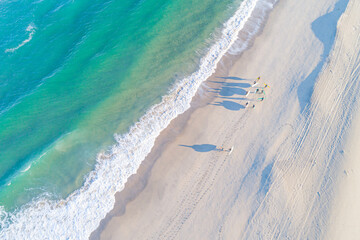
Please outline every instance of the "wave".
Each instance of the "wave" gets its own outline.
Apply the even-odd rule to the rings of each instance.
[[[63,138],[71,133],[71,132],[63,134],[62,135],[52,142],[46,147],[44,149],[41,153],[32,157],[28,159],[24,162],[18,164],[12,168],[7,172],[4,175],[0,180],[0,188],[4,186],[9,186],[12,184],[12,180],[16,179],[19,176],[25,173],[44,156],[48,153],[51,148],[60,142]]]
[[[107,152],[98,154],[96,167],[87,177],[83,186],[65,199],[56,201],[40,197],[13,213],[6,212],[2,206],[0,210],[0,224],[1,230],[0,239],[52,239],[56,238],[69,239],[87,239],[98,226],[100,222],[113,207],[115,200],[115,193],[122,190],[128,178],[135,173],[143,160],[150,152],[154,144],[155,140],[162,130],[166,128],[173,119],[187,110],[193,97],[202,83],[215,72],[216,67],[221,58],[230,48],[237,39],[239,33],[243,28],[256,8],[265,6],[261,3],[271,3],[268,7],[272,7],[277,0],[244,0],[235,13],[225,24],[219,41],[213,45],[205,56],[201,59],[199,69],[191,75],[176,83],[167,95],[163,97],[161,102],[153,107],[136,123],[132,126],[127,134],[122,135],[114,134],[116,144]]]
[[[31,167],[31,164],[30,164],[23,170],[20,171],[23,173],[24,173],[28,171]]]
[[[26,39],[21,43],[17,46],[13,48],[6,49],[4,53],[13,52],[20,48],[30,41],[31,41],[36,29],[34,23],[33,25],[32,23],[28,25],[26,29],[27,32],[30,32],[28,38]]]
[[[57,74],[62,68],[61,66],[57,68],[49,74],[41,79],[39,83],[32,89],[28,92],[20,96],[15,100],[12,102],[8,103],[8,106],[5,107],[3,103],[3,106],[0,102],[0,116],[4,114],[22,102],[23,100],[24,99],[30,96],[36,92],[45,82],[46,80],[51,78]]]

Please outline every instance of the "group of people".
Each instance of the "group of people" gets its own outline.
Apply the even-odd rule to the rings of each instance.
[[[261,82],[260,84],[261,77],[259,76],[254,82],[252,86],[253,90],[250,90],[246,92],[246,96],[249,96],[250,94],[254,94],[258,96],[260,96],[255,100],[258,101],[263,101],[265,98],[265,88],[266,88],[270,87],[266,84],[264,82],[262,86],[260,86]],[[252,107],[248,100],[245,105],[246,108],[249,107],[255,108],[255,104],[252,104]]]
[[[248,96],[251,94],[255,94],[256,97],[259,97],[255,100],[258,101],[263,101],[265,98],[265,89],[269,87],[266,83],[261,84],[260,81],[261,77],[259,76],[253,83],[251,86],[252,89],[248,91],[246,91],[246,96]],[[227,149],[221,146],[222,147],[218,147],[217,150],[220,151],[228,152],[229,156],[231,154],[234,148],[233,145],[231,148]],[[255,108],[255,104],[250,105],[248,100],[245,105],[246,108],[249,107]]]

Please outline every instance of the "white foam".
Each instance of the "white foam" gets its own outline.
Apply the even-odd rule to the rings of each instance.
[[[201,83],[213,74],[217,65],[222,56],[226,53],[237,38],[239,31],[241,30],[255,8],[257,2],[262,2],[266,0],[245,0],[233,16],[224,25],[221,39],[211,47],[206,56],[202,58],[199,70],[177,83],[169,94],[163,97],[162,102],[154,106],[133,126],[127,134],[114,136],[117,142],[107,154],[102,153],[98,155],[98,163],[86,179],[84,186],[74,192],[64,200],[52,201],[45,198],[36,200],[11,214],[0,208],[0,225],[2,229],[0,233],[0,239],[87,239],[91,233],[97,228],[100,222],[113,207],[115,200],[115,193],[122,190],[129,176],[135,173],[141,163],[151,150],[157,137],[163,129],[167,127],[171,120],[188,109],[192,98],[195,94]]]
[[[27,39],[26,39],[21,43],[17,46],[13,48],[6,49],[4,53],[13,52],[20,48],[30,41],[31,41],[32,38],[34,33],[35,33],[35,29],[36,29],[34,24],[32,23],[27,26],[26,31],[29,32],[29,35]]]
[[[22,173],[26,172],[31,168],[31,164],[23,170],[21,171]]]

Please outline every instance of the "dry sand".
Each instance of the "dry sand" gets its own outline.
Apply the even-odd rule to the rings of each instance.
[[[337,188],[335,188],[335,197],[333,205],[331,209],[331,213],[329,221],[329,225],[326,239],[360,239],[360,209],[359,205],[360,195],[360,149],[359,145],[360,131],[360,114],[358,113],[355,119],[344,149],[344,154],[345,160],[343,166],[343,173],[338,181]]]
[[[359,167],[357,143],[359,134],[349,130],[358,129],[360,119],[353,120],[360,91],[359,82],[360,60],[360,1],[354,0],[281,0],[270,15],[265,27],[249,49],[240,56],[225,56],[217,72],[202,85],[194,99],[191,109],[173,121],[157,140],[154,149],[144,162],[136,175],[132,176],[122,192],[118,193],[115,208],[102,222],[98,230],[92,234],[91,239],[284,239],[316,239],[330,237],[337,239],[355,239],[360,228],[359,214],[351,214],[359,211],[359,191],[353,191],[359,184]],[[256,95],[245,96],[245,92],[258,75],[272,88],[266,89],[266,100],[258,103]],[[216,150],[221,146],[227,148],[234,146],[232,154]],[[255,103],[256,109],[244,108],[245,102],[250,99],[250,104]]]

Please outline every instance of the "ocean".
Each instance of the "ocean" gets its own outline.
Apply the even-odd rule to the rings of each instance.
[[[0,1],[0,238],[5,239],[25,239],[31,236],[36,239],[59,237],[66,239],[86,239],[114,204],[114,194],[123,188],[127,178],[135,172],[154,144],[155,139],[170,121],[190,107],[190,102],[202,82],[213,73],[219,60],[232,45],[257,4],[271,8],[271,4],[264,0],[133,0],[87,1],[83,0],[63,1],[40,0],[36,1],[5,1]]]

